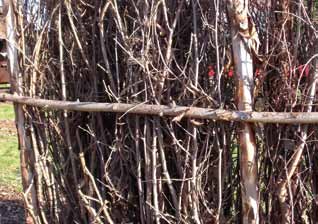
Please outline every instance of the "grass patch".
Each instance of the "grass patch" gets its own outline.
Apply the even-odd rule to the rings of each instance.
[[[13,105],[12,104],[0,103],[0,121],[3,120],[14,120],[15,116],[13,108]]]
[[[7,185],[16,188],[17,190],[21,190],[21,183],[20,166],[18,146],[17,137],[15,136],[6,136],[0,135],[0,184],[3,185]]]
[[[6,88],[10,88],[10,84],[6,83],[2,84],[0,84],[0,89]]]
[[[20,191],[22,190],[21,183],[20,164],[19,157],[18,142],[15,130],[14,121],[14,113],[12,104],[0,104],[0,185],[9,186],[14,188]]]

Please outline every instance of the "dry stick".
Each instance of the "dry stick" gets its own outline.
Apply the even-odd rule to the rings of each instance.
[[[58,182],[54,173],[54,169],[52,163],[48,163],[47,168],[48,169],[47,174],[49,175],[49,179],[50,185],[49,185],[52,189],[52,196],[53,200],[52,205],[53,203],[51,210],[52,208],[54,215],[53,213],[52,218],[58,222],[58,223],[61,222],[60,218],[58,214],[58,198],[60,198],[61,197],[58,191],[58,186],[57,188]],[[51,128],[47,128],[46,127],[44,136],[47,136],[48,142],[48,144],[51,144],[50,140],[51,136],[51,132],[48,130]],[[47,119],[48,127],[50,127],[50,119]],[[86,224],[85,222],[84,224]]]
[[[192,174],[191,187],[192,207],[193,219],[196,224],[200,224],[199,209],[199,201],[197,187],[198,182],[197,177],[197,162],[198,158],[197,157],[198,153],[197,134],[197,128],[191,124],[189,123],[192,129],[193,142],[192,163]],[[191,2],[192,6],[193,22],[193,31],[194,47],[194,51],[195,81],[195,85],[196,89],[198,87],[199,67],[199,62],[198,43],[197,34],[198,36],[197,19],[197,14],[196,16],[197,11],[196,8],[197,0],[192,0]]]
[[[48,20],[45,25],[43,27],[41,32],[39,36],[36,37],[37,40],[33,51],[33,65],[34,67],[39,68],[40,56],[42,48],[43,38],[44,35],[47,28],[49,24]],[[36,94],[36,83],[38,82],[37,78],[38,72],[37,68],[32,71],[32,76],[30,76],[30,96],[35,96]],[[53,11],[52,16],[54,13]]]
[[[199,82],[198,77],[199,79],[199,60],[198,43],[198,36],[197,19],[197,12],[196,8],[197,0],[192,0],[191,2],[192,6],[193,20],[193,35],[194,53],[194,57],[195,75],[194,79],[195,81],[195,87],[198,87]]]
[[[67,9],[67,13],[68,17],[75,40],[77,44],[80,51],[82,57],[85,63],[88,68],[92,68],[91,67],[87,58],[84,52],[81,42],[79,38],[78,33],[75,26],[72,15],[71,13],[72,13],[71,3],[70,0],[66,0],[68,1],[65,1],[65,5]]]
[[[92,117],[91,121],[93,126],[95,130],[97,129],[99,135],[103,143],[106,144],[107,141],[105,135],[105,130],[103,121],[102,117],[100,113],[96,114],[93,114]],[[97,66],[96,68],[97,62],[96,54],[97,46],[96,44],[97,42],[95,38],[92,38],[92,67],[92,72],[91,72],[93,79],[94,87],[94,91],[97,95],[98,94],[97,73]],[[91,158],[91,164],[90,162],[91,167],[90,170],[95,170],[95,166],[99,167],[103,167],[104,162],[104,158],[102,154],[102,152],[99,157],[100,163],[102,165],[97,165],[96,160],[96,151],[99,150],[100,152],[100,146],[101,145],[97,144],[94,146],[98,149],[93,151]],[[97,14],[98,10],[101,6],[97,3],[99,1],[95,0],[94,3],[95,7],[94,11],[94,15],[93,24],[97,24],[99,20]],[[98,34],[96,34],[97,30],[98,30],[96,25],[92,25],[92,32],[93,36],[98,36]],[[102,184],[101,190],[101,194],[102,198],[105,198],[105,189],[103,185]],[[101,172],[101,176],[105,176],[104,175],[103,169],[101,169],[102,173]]]
[[[160,216],[158,198],[157,179],[157,143],[156,128],[154,124],[153,126],[152,147],[151,156],[152,164],[151,162],[152,168],[151,166],[152,174],[152,187],[154,211],[156,224],[160,224]]]
[[[29,204],[28,199],[29,198],[27,193],[24,196],[25,205],[27,209],[26,218],[27,221],[31,221],[29,217],[30,214],[35,224],[40,222],[38,214],[39,209],[36,198],[36,192],[35,187],[33,183],[34,174],[31,168],[32,160],[31,156],[32,154],[32,150],[29,139],[26,134],[25,125],[25,119],[24,115],[23,106],[15,103],[14,108],[15,106],[16,117],[15,117],[18,134],[19,145],[20,153],[20,165],[22,177],[22,183],[24,192],[27,192],[28,188],[31,193],[31,205]],[[14,8],[14,2],[11,0],[8,3],[8,13],[6,17],[7,48],[8,62],[8,68],[10,73],[12,86],[11,87],[12,91],[19,95],[23,95],[23,79],[20,73],[19,68],[17,51],[15,46],[16,44],[16,30]]]
[[[59,2],[61,2],[59,10],[58,30],[59,44],[59,52],[60,68],[60,72],[62,91],[62,100],[65,101],[67,100],[66,81],[65,77],[64,60],[64,55],[62,26],[62,1]],[[78,186],[78,182],[76,167],[75,162],[72,145],[70,131],[69,123],[68,119],[68,115],[66,110],[64,110],[63,114],[65,129],[66,138],[67,148],[69,152],[69,155],[71,159],[72,173],[74,181],[76,185],[76,187]]]
[[[48,155],[46,148],[47,145],[44,145],[42,135],[40,134],[38,134],[37,137],[39,152],[42,152],[39,162],[41,173],[42,171],[43,183],[44,189],[48,192],[46,193],[47,197],[45,204],[46,202],[46,207],[49,207],[50,211],[50,214],[48,214],[49,217],[53,217],[53,191],[52,186],[49,175],[49,171],[47,163],[48,159],[47,157]],[[42,131],[39,127],[38,129],[37,127],[36,132],[37,133],[41,132]],[[35,126],[32,127],[35,128]]]
[[[64,43],[63,39],[62,20],[62,15],[63,1],[61,0],[60,2],[58,16],[58,36],[59,52],[60,72],[61,84],[62,96],[62,100],[65,101],[67,100],[67,91],[64,62]],[[70,127],[69,125],[68,114],[66,110],[64,110],[63,113],[64,122],[66,139],[66,143],[69,155],[71,162],[73,180],[76,186],[76,189],[79,185],[78,180],[77,170],[76,167],[71,138]]]
[[[119,45],[117,32],[116,30],[116,35],[114,39],[115,41],[115,47],[114,51],[115,63],[116,79],[117,83],[117,90],[116,90],[119,94],[120,90],[120,79],[121,81],[120,74],[119,62],[118,51],[118,47]]]
[[[194,221],[196,224],[200,224],[201,223],[199,215],[199,208],[198,187],[197,172],[198,168],[197,163],[198,159],[197,154],[198,156],[198,150],[197,135],[198,131],[197,128],[192,126],[192,151],[193,149],[192,155],[192,159],[191,163],[192,167],[192,176],[190,184],[191,193],[192,209],[193,217]]]
[[[104,19],[107,11],[110,5],[110,2],[107,2],[103,8],[101,12],[99,21],[100,33],[100,40],[102,53],[104,61],[106,68],[107,75],[109,79],[112,91],[116,93],[116,89],[114,79],[113,81],[112,73],[110,67],[105,44],[105,38],[104,23]],[[117,93],[116,96],[118,95]]]
[[[298,56],[298,49],[299,43],[301,36],[301,23],[300,21],[296,21],[296,37],[294,41],[294,50],[293,54],[294,58],[297,58]],[[301,16],[302,2],[303,2],[302,0],[298,0],[297,5],[297,15],[300,16]]]
[[[167,164],[164,147],[163,133],[162,132],[159,119],[157,117],[155,120],[156,125],[158,129],[158,134],[157,132],[159,147],[159,151],[161,159],[162,166],[162,170],[163,174],[164,175],[172,198],[174,209],[176,209],[176,217],[178,221],[180,218],[180,211],[178,207],[178,203],[176,195],[177,195],[172,182],[167,166]]]
[[[36,178],[35,185],[37,189],[37,196],[39,203],[39,210],[42,217],[44,223],[47,223],[47,219],[44,210],[45,203],[49,204],[50,214],[52,218],[53,216],[54,203],[53,196],[53,191],[51,183],[49,176],[49,171],[47,166],[45,162],[42,162],[46,159],[44,156],[45,151],[43,143],[42,135],[38,135],[37,139],[35,135],[42,130],[35,131],[35,127],[32,120],[30,120],[29,124],[31,136],[30,140],[32,141],[34,161],[34,167]],[[46,22],[43,27],[43,29],[40,34],[37,38],[36,44],[33,51],[34,64],[35,68],[39,66],[40,58],[40,52],[43,41],[43,37],[48,26],[49,22]],[[38,69],[35,69],[30,76],[30,87],[29,92],[30,96],[36,96],[36,84],[42,82],[43,79],[37,80]],[[46,184],[47,188],[43,188],[48,192],[46,194],[49,199],[43,199],[44,194],[42,188]],[[25,66],[25,54],[22,54],[22,66]],[[21,39],[24,43],[24,31],[22,31]],[[52,17],[55,12],[58,6],[52,11]],[[20,25],[23,25],[23,20],[19,19]],[[23,43],[22,46],[23,52],[25,52],[25,47]],[[40,151],[43,152],[41,156],[39,153]],[[23,26],[21,29],[24,30]]]
[[[221,76],[222,74],[220,72],[220,59],[219,48],[218,33],[218,29],[219,19],[218,21],[219,15],[219,0],[214,0],[215,10],[216,8],[215,23],[215,40],[216,56],[217,70],[218,94],[219,100],[219,104],[222,108],[222,102],[221,85]],[[223,202],[219,202],[219,206],[221,206],[220,204]]]
[[[83,149],[80,139],[79,135],[77,133],[77,139],[80,149],[80,151],[79,156],[82,169],[84,173],[89,179],[96,194],[98,198],[97,202],[101,205],[101,209],[103,212],[107,221],[107,223],[112,224],[114,223],[108,211],[107,206],[107,202],[106,200],[104,201],[99,191],[95,181],[94,177],[89,170],[86,165]],[[88,206],[91,207],[93,206]]]
[[[219,105],[222,109],[223,106],[222,104],[221,83],[221,75],[222,75],[220,71],[220,59],[218,35],[219,15],[219,0],[214,0],[214,6],[216,10],[215,21],[215,36],[216,56],[217,73],[218,93],[219,101]],[[220,218],[222,211],[222,195],[223,191],[222,186],[223,186],[222,169],[222,162],[223,150],[220,146],[220,144],[218,144],[219,151],[218,172],[218,205],[217,218],[216,222],[220,223]],[[223,136],[225,136],[224,128],[222,125],[222,128]],[[218,136],[217,138],[217,142],[219,143]]]
[[[34,176],[30,178],[31,180],[31,181],[27,189],[24,189],[22,193],[25,205],[25,209],[27,212],[26,217],[26,221],[31,224],[31,220],[28,219],[28,215],[29,216],[33,219],[34,222],[39,223],[37,222],[38,218],[37,218],[34,213],[33,206],[29,204],[29,202],[28,195],[31,190],[32,192],[32,188],[34,183]]]
[[[187,217],[187,213],[186,209],[183,209],[183,215],[182,212],[182,208],[186,208],[187,207],[186,202],[187,201],[183,200],[186,196],[183,192],[184,187],[185,189],[185,183],[189,183],[186,177],[187,175],[188,162],[190,158],[189,148],[189,144],[188,143],[187,148],[183,147],[179,142],[174,131],[172,121],[170,125],[166,121],[166,126],[169,131],[174,142],[176,155],[177,159],[177,165],[176,163],[178,173],[181,178],[181,184],[179,188],[178,201],[178,211],[180,211],[180,216],[177,221],[177,223],[182,223],[182,219],[181,215]],[[180,163],[182,159],[180,155],[180,153],[176,153],[180,150],[186,153],[186,156],[184,160],[184,168],[183,170]],[[187,134],[187,142],[191,142],[191,136]]]
[[[168,70],[172,60],[173,51],[172,48],[174,33],[180,16],[181,10],[183,6],[184,2],[184,0],[180,0],[182,1],[180,2],[174,19],[172,24],[171,29],[169,24],[167,24],[167,26],[169,29],[169,34],[167,48],[165,58],[165,68],[162,75],[159,78],[159,86],[158,93],[159,101],[160,103],[161,95],[161,94],[163,90],[165,81],[168,75]]]
[[[126,40],[126,29],[125,31],[121,16],[119,12],[118,6],[117,4],[117,0],[112,0],[112,9],[113,9],[117,19],[117,25],[119,29],[119,31],[121,35],[122,39],[125,45],[126,43],[127,45]]]
[[[117,87],[117,91],[119,94],[120,90],[120,83],[121,77],[120,79],[119,57],[118,46],[122,48],[123,49],[127,49],[129,45],[127,44],[126,39],[126,30],[124,30],[124,26],[121,18],[117,4],[117,0],[116,1],[112,1],[113,3],[111,4],[117,19],[117,25],[119,30],[120,36],[121,34],[123,46],[120,44],[117,33],[118,30],[116,30],[116,34],[114,39],[115,41],[115,53],[114,51],[115,58],[115,62]],[[127,53],[131,56],[132,55],[129,49]]]
[[[107,112],[146,115],[153,115],[163,117],[175,117],[183,113],[184,113],[183,118],[191,118],[213,120],[218,120],[242,122],[289,124],[314,124],[318,123],[318,112],[263,112],[241,111],[232,111],[219,109],[215,110],[205,108],[195,107],[176,106],[174,107],[162,105],[137,104],[111,103],[80,102],[72,101],[68,101],[48,100],[2,93],[0,96],[0,100],[12,102],[20,104],[43,108],[43,110],[65,110],[70,111],[93,112]]]
[[[253,75],[253,62],[251,52],[252,49],[247,49],[246,43],[250,43],[251,40],[245,37],[241,36],[240,32],[243,30],[248,32],[251,24],[249,24],[248,17],[248,0],[234,0],[230,1],[229,8],[232,25],[231,23],[232,46],[237,79],[236,80],[237,91],[236,95],[237,99],[238,109],[245,111],[252,111],[252,97]],[[253,130],[252,124],[242,123],[239,131],[240,151],[241,187],[243,224],[259,224],[259,202],[257,186],[257,168],[256,153],[255,134]]]
[[[32,123],[32,121],[30,121],[30,127],[31,139],[33,148],[34,164],[33,164],[36,178],[35,183],[37,197],[39,209],[40,216],[41,214],[42,221],[41,223],[47,224],[48,222],[44,211],[45,206],[44,205],[45,202],[43,198],[43,188],[42,190],[43,185],[42,183],[43,175],[40,168],[41,164],[39,150],[38,148],[36,136],[34,131],[34,127]]]
[[[95,93],[98,93],[97,76],[97,69],[96,65],[97,63],[96,54],[97,56],[96,49],[96,42],[94,37],[92,40],[92,45],[93,59],[92,57],[93,69],[92,74],[93,74]],[[102,140],[105,145],[107,141],[105,135],[105,129],[104,124],[101,113],[96,114],[98,115],[93,115],[93,118],[96,116],[97,118],[97,123],[98,128],[96,127]],[[94,19],[94,24],[97,24],[99,20],[97,14],[98,10],[96,8],[100,9],[101,5],[98,5],[98,0],[95,0]],[[95,156],[96,154],[94,149],[93,157],[92,155],[91,160],[91,166],[95,166],[96,164],[94,160],[96,160]],[[92,30],[92,32],[94,36],[98,29],[95,25],[93,25]],[[101,152],[100,155],[101,166],[99,166],[102,167],[104,163],[104,158],[102,154]],[[102,197],[105,198],[105,189],[103,185],[101,189],[102,193]],[[100,145],[96,144],[97,149],[100,151]],[[102,171],[101,175],[104,176],[104,174],[103,169],[100,170]],[[95,123],[93,119],[92,118],[93,123],[97,124]],[[91,170],[95,170],[92,167]]]
[[[137,174],[137,180],[138,190],[139,200],[140,214],[141,224],[145,224],[145,216],[144,197],[144,191],[143,187],[142,178],[141,166],[142,162],[139,144],[140,144],[140,127],[139,116],[136,116],[135,121],[135,144],[136,150]]]
[[[90,206],[90,204],[88,200],[87,201],[86,197],[80,189],[78,189],[78,193],[80,197],[83,201],[84,202],[84,206],[87,210],[89,213],[91,217],[95,217],[94,223],[96,222],[101,224],[103,223],[100,218],[101,217],[98,217],[96,212],[94,208]]]
[[[93,176],[88,169],[85,163],[85,160],[83,152],[81,152],[79,156],[80,156],[81,165],[84,172],[89,178],[91,182],[93,190],[94,190],[98,198],[97,202],[100,204],[101,208],[100,208],[103,212],[107,221],[107,223],[112,224],[114,223],[107,209],[107,203],[109,203],[105,200],[104,202],[101,196]]]
[[[306,144],[306,142],[308,135],[308,125],[305,125],[301,133],[300,143],[297,146],[291,162],[288,168],[287,172],[287,176],[285,180],[280,184],[278,191],[278,195],[280,203],[282,218],[283,223],[287,223],[289,219],[287,212],[288,211],[287,196],[287,192],[286,185],[290,183],[291,178],[292,178],[299,163],[304,149]],[[315,69],[314,74],[312,78],[312,81],[309,92],[309,97],[307,103],[309,105],[306,110],[307,112],[311,112],[312,110],[312,105],[315,98],[316,92],[316,87],[318,79],[318,63],[316,58],[315,63]]]
[[[218,207],[217,220],[217,224],[218,222],[219,224],[222,211],[222,196],[223,191],[222,187],[223,185],[222,168],[222,163],[223,149],[220,145],[219,136],[218,138],[218,133],[215,133],[217,146],[219,151],[218,168]],[[223,127],[222,126],[222,131],[224,139],[223,138],[223,143],[224,145],[225,136],[225,132]]]
[[[60,197],[59,192],[58,194],[57,183],[56,184],[55,179],[53,169],[50,164],[49,167],[50,172],[49,173],[51,177],[51,183],[53,194],[53,206],[52,208],[54,212],[53,219],[54,219],[58,222],[60,222],[59,216],[58,213],[58,201],[57,197]]]
[[[43,168],[43,162],[39,159],[42,157],[39,152],[40,152],[39,149],[38,142],[41,142],[41,140],[36,138],[35,133],[33,122],[30,117],[30,119],[29,124],[31,136],[31,141],[33,149],[33,152],[34,164],[33,164],[36,177],[35,184],[40,215],[41,215],[43,224],[44,223],[48,223],[44,209],[45,200],[43,198],[43,180],[47,179],[42,177],[45,175],[45,171]],[[34,65],[36,67],[38,67],[40,59],[40,53],[41,47],[43,40],[43,36],[45,32],[48,25],[48,22],[46,22],[41,33],[40,34],[37,38],[36,44],[33,51]],[[30,89],[30,96],[35,96],[36,94],[36,83],[38,83],[37,76],[37,71],[33,70],[32,74],[30,77],[30,85],[29,83]],[[50,197],[50,189],[47,189],[48,193],[48,197]]]
[[[153,223],[152,216],[152,211],[150,206],[148,205],[151,205],[151,194],[152,190],[151,181],[151,159],[149,154],[150,144],[150,136],[149,136],[151,131],[149,126],[149,122],[147,116],[145,119],[143,135],[143,142],[145,166],[145,176],[146,186],[145,190],[146,194],[146,205],[147,203],[146,210],[146,216],[147,218],[146,223]]]
[[[103,201],[99,201],[94,198],[94,191],[94,186],[92,181],[87,181],[87,189],[86,193],[87,197],[93,198],[95,199],[94,200],[90,200],[90,206],[95,208],[96,206],[96,202],[100,204],[103,204]],[[90,171],[94,172],[94,167],[97,162],[96,161],[96,151],[94,148],[92,151],[91,149],[90,157],[86,160],[90,161],[88,162],[89,166],[86,169],[89,171],[92,170]],[[92,136],[94,136],[94,137],[89,140],[90,141],[89,144],[90,145],[94,144],[95,140],[94,139],[96,134],[91,132]],[[94,115],[93,115],[90,122],[92,123],[92,129],[93,129],[97,128],[93,126],[95,122],[94,122],[95,120]],[[97,216],[100,216],[100,213],[104,210],[100,210],[97,212]],[[97,179],[91,172],[89,172],[92,177],[96,178]],[[88,220],[89,223],[94,222],[93,220]],[[84,154],[83,152],[83,159],[85,159]],[[86,171],[84,169],[84,175]],[[104,207],[102,205],[100,209]],[[86,163],[85,162],[85,167],[86,167]],[[81,155],[80,153],[80,157],[81,159]],[[98,192],[100,192],[98,188]],[[89,124],[86,125],[89,126]],[[102,195],[101,198],[103,198]]]

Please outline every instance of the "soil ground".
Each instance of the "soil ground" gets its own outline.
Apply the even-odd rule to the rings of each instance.
[[[25,213],[23,205],[22,197],[21,193],[20,193],[8,186],[0,186],[0,224],[21,224],[25,223]]]

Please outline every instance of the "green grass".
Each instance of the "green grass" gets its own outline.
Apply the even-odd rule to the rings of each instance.
[[[10,84],[0,84],[0,88],[10,88]]]
[[[14,125],[11,125],[11,127],[8,127],[7,123],[3,122],[6,120],[14,120],[13,106],[9,104],[0,104],[0,163],[0,185],[10,186],[17,190],[21,191],[22,187],[21,186],[21,180],[20,169],[19,154],[17,136],[11,132],[6,129],[8,128],[14,130]]]
[[[0,104],[0,121],[3,120],[14,120],[14,112],[12,104],[6,104],[2,103],[4,104]]]
[[[19,156],[18,145],[16,136],[6,136],[0,135],[0,184],[3,185],[7,185],[13,187],[17,189],[21,189],[21,181],[19,163]]]

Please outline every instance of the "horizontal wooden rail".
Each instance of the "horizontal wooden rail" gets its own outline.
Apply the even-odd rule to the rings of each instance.
[[[311,124],[318,123],[318,112],[313,112],[309,113],[303,112],[250,112],[206,109],[206,108],[179,106],[171,107],[162,105],[136,104],[112,103],[81,102],[68,101],[48,100],[21,96],[4,93],[0,93],[0,100],[4,101],[8,101],[20,104],[38,107],[53,110],[81,111],[84,112],[109,112],[129,114],[152,115],[164,117],[164,116],[175,117],[182,115],[186,118],[201,119],[246,122],[273,123],[296,124]]]

